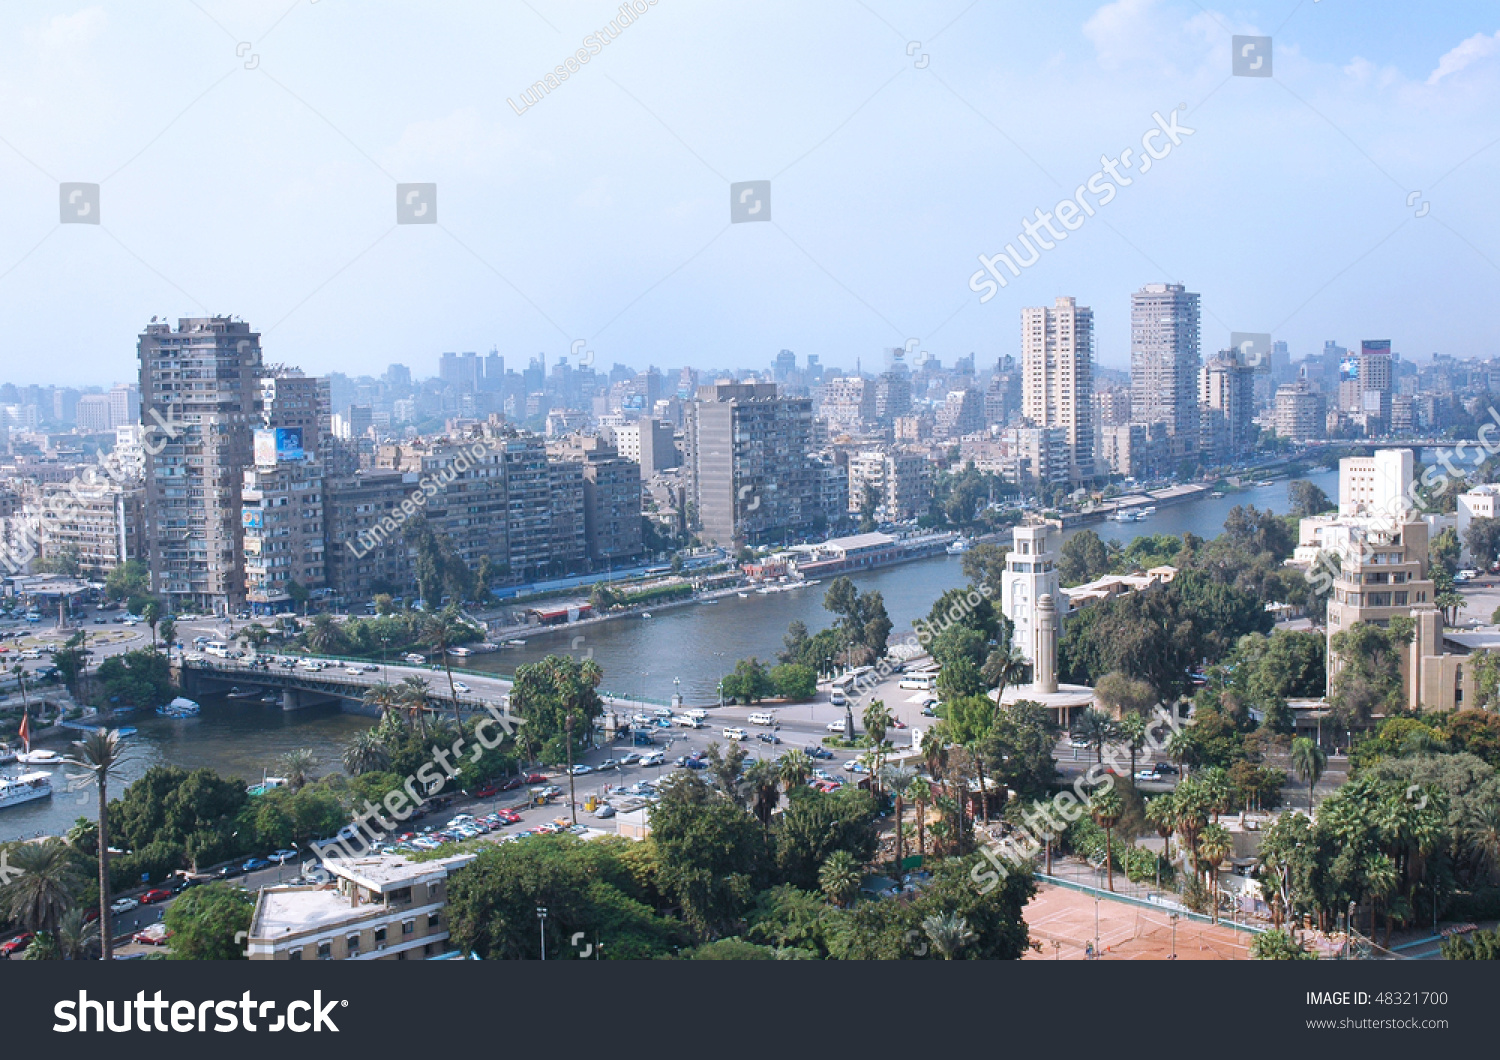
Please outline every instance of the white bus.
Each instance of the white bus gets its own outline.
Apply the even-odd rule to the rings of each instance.
[[[874,673],[874,668],[869,666],[862,666],[849,671],[834,680],[831,684],[832,689],[848,695],[855,685],[868,675]]]
[[[218,640],[209,640],[203,647],[203,651],[207,654],[222,658],[228,658],[230,654],[229,646],[226,642]]]

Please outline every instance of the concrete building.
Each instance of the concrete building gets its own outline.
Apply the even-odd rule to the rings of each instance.
[[[475,860],[473,854],[465,854],[417,863],[400,856],[386,855],[361,858],[325,858],[323,864],[334,880],[324,886],[270,886],[259,891],[246,948],[250,960],[423,960],[441,955],[451,948],[447,906],[449,874]]]
[[[890,427],[897,418],[907,415],[912,407],[912,382],[910,373],[904,363],[898,363],[878,376],[874,386],[875,395],[874,420],[883,426]]]
[[[1339,467],[1339,515],[1344,516],[1378,516],[1397,521],[1412,507],[1411,501],[1415,456],[1411,449],[1380,449],[1371,456],[1342,458]]]
[[[1030,307],[1021,309],[1021,337],[1023,368],[1023,414],[1030,426],[1047,428],[1058,427],[1066,432],[1069,449],[1069,480],[1075,486],[1094,479],[1096,472],[1094,454],[1093,360],[1094,344],[1093,314],[1090,308],[1077,306],[1075,297],[1057,297],[1053,307]]]
[[[1066,431],[1062,428],[1010,428],[1000,432],[1001,454],[1000,474],[1006,481],[1016,485],[1025,493],[1034,493],[1040,490],[1066,487],[1070,480],[1072,461]]]
[[[1467,535],[1469,527],[1476,518],[1497,518],[1497,497],[1500,497],[1500,485],[1486,484],[1473,487],[1456,497],[1456,531],[1462,547],[1462,555],[1465,562],[1473,562],[1467,546]]]
[[[378,593],[404,594],[412,579],[410,548],[399,534],[377,541],[359,537],[399,511],[402,501],[421,489],[418,473],[379,468],[325,481],[325,507],[326,539],[325,565],[327,584],[347,603],[369,600]]]
[[[942,406],[937,409],[934,430],[934,437],[942,441],[955,441],[966,435],[980,431],[984,428],[983,398],[979,392],[971,387],[948,391]]]
[[[146,530],[144,486],[136,479],[123,482],[101,482],[74,490],[70,484],[59,483],[42,485],[38,519],[40,554],[46,560],[72,554],[85,578],[100,580],[124,561],[145,559]]]
[[[1142,474],[1147,466],[1148,427],[1141,424],[1106,425],[1100,428],[1100,457],[1110,473],[1132,477]]]
[[[1200,448],[1207,448],[1204,459],[1219,463],[1237,462],[1248,456],[1253,449],[1256,440],[1254,386],[1256,370],[1242,362],[1238,351],[1222,351],[1207,361],[1199,375],[1200,415],[1218,425],[1222,435],[1212,438],[1212,445],[1202,446],[1204,432],[1200,432]]]
[[[723,545],[742,542],[762,542],[777,537],[802,535],[843,514],[843,509],[828,512],[813,456],[812,401],[779,396],[776,385],[722,383],[700,387],[688,409],[684,452],[687,498],[703,541]]]
[[[644,418],[615,427],[611,431],[619,456],[639,464],[642,482],[658,473],[680,465],[672,424],[659,419]]]
[[[81,430],[93,432],[106,432],[118,425],[114,418],[112,401],[108,394],[81,394],[73,406],[70,418]]]
[[[252,431],[259,426],[258,403],[262,361],[259,338],[247,324],[227,317],[180,318],[175,331],[167,322],[149,323],[138,342],[143,428],[154,433],[146,478],[148,541],[153,590],[172,612],[196,610],[222,614],[238,610],[244,597],[241,509],[242,471],[252,463]]]
[[[846,376],[828,380],[824,383],[817,416],[826,422],[830,434],[846,433],[858,433],[876,420],[876,385],[858,376]]]
[[[1133,421],[1144,424],[1163,423],[1170,441],[1168,461],[1195,457],[1198,435],[1198,378],[1200,347],[1199,294],[1186,292],[1182,284],[1152,283],[1132,295],[1131,330],[1131,401]]]
[[[1278,436],[1297,443],[1320,440],[1326,436],[1327,411],[1323,397],[1310,382],[1303,380],[1278,386],[1275,395],[1274,428]]]
[[[867,487],[874,490],[881,514],[887,520],[907,520],[927,511],[932,497],[932,466],[922,453],[899,449],[871,449],[850,454],[848,469],[848,510],[856,514],[862,509]]]
[[[1012,643],[1033,667],[1045,654],[1038,642],[1040,627],[1036,620],[1036,606],[1044,595],[1054,602],[1062,598],[1057,567],[1062,532],[1048,524],[1015,526],[1011,551],[1007,555],[1001,598],[1001,611],[1014,625]]]
[[[277,445],[279,439],[287,438],[288,429],[265,428],[255,431],[254,464],[244,469],[241,496],[246,599],[255,614],[270,614],[292,610],[296,602],[292,589],[294,583],[309,591],[323,588],[326,584],[323,473],[321,464],[299,447],[293,451]]]

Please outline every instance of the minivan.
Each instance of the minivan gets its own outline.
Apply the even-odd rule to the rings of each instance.
[[[774,724],[775,720],[773,715],[767,712],[759,712],[750,714],[747,719],[750,724],[754,725],[769,726]]]
[[[685,715],[679,715],[673,718],[674,723],[680,727],[695,729],[703,728],[703,723],[699,719]]]
[[[835,689],[830,692],[829,702],[832,706],[843,706],[847,705],[847,699],[844,693],[840,689]],[[906,682],[903,682],[903,688]]]

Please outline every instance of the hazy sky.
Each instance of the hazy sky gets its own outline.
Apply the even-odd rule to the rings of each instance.
[[[982,363],[1018,350],[1019,309],[1068,293],[1095,309],[1100,363],[1127,364],[1129,294],[1143,283],[1170,279],[1202,294],[1205,353],[1227,345],[1229,330],[1272,332],[1297,354],[1381,336],[1406,356],[1500,354],[1494,294],[1500,275],[1500,9],[1491,1],[1416,5],[1395,0],[1289,0],[1246,7],[1150,0],[1111,3],[851,0],[739,3],[661,0],[524,113],[521,93],[582,47],[620,8],[609,0],[391,3],[377,0],[136,0],[130,4],[5,3],[0,23],[0,380],[84,384],[135,378],[134,339],[150,317],[233,312],[263,332],[267,357],[318,372],[378,373],[392,360],[432,375],[439,351],[499,349],[516,368],[540,350],[554,358],[582,339],[599,365],[763,366],[783,347],[846,367],[911,339],[946,362],[973,350]],[[985,304],[968,285],[980,254],[992,254],[1128,147],[1177,107],[1181,143]],[[100,224],[59,224],[59,181],[101,183]],[[1272,35],[1274,78],[1231,76],[1231,36]],[[730,182],[771,180],[771,223],[730,223]],[[438,224],[396,225],[397,182],[436,182]]]

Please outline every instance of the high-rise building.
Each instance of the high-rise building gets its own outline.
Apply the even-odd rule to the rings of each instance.
[[[113,387],[109,393],[112,420],[115,427],[139,423],[140,419],[140,391],[135,384],[120,384]]]
[[[848,468],[848,508],[851,513],[860,513],[866,500],[867,490],[872,491],[878,507],[887,520],[906,520],[926,512],[932,496],[932,466],[922,453],[901,449],[873,449],[850,454]]]
[[[304,450],[302,426],[261,428],[254,433],[254,464],[243,469],[241,504],[246,600],[255,614],[270,614],[293,609],[297,600],[296,586],[309,591],[326,586],[323,469],[315,450]]]
[[[138,340],[143,426],[153,433],[146,477],[148,547],[154,592],[165,599],[168,611],[201,610],[219,614],[238,609],[244,594],[241,512],[242,471],[253,462],[252,432],[260,425],[258,403],[262,363],[259,336],[244,322],[225,317],[180,318],[176,330],[164,321],[149,324]]]
[[[891,426],[897,418],[909,414],[912,404],[912,386],[910,374],[903,363],[897,361],[891,368],[881,373],[875,383],[875,400],[874,417],[883,426]]]
[[[597,437],[574,435],[550,447],[552,454],[582,468],[583,521],[588,558],[595,568],[606,569],[620,562],[640,556],[642,549],[642,469],[640,465]],[[638,421],[647,425],[655,421]]]
[[[1131,337],[1131,400],[1133,421],[1144,424],[1163,423],[1171,443],[1169,458],[1180,460],[1195,455],[1198,432],[1198,378],[1200,347],[1199,294],[1186,292],[1182,284],[1152,283],[1132,295]]]
[[[1057,296],[1053,307],[1022,308],[1023,416],[1035,427],[1062,427],[1066,432],[1070,449],[1069,478],[1075,485],[1095,478],[1093,411],[1093,317],[1091,309],[1078,306],[1074,297]]]
[[[688,500],[704,541],[723,545],[805,534],[819,524],[844,513],[823,511],[823,494],[812,455],[813,419],[811,399],[779,397],[776,385],[723,383],[700,387],[687,412],[684,455]]]
[[[1218,424],[1219,428],[1211,445],[1205,437],[1200,437],[1200,447],[1206,451],[1206,458],[1219,463],[1228,463],[1242,458],[1250,453],[1256,439],[1254,389],[1255,369],[1242,362],[1237,350],[1222,351],[1210,359],[1200,371],[1199,383],[1201,410],[1204,422]]]
[[[118,424],[114,421],[112,404],[110,396],[105,394],[81,394],[72,405],[70,419],[81,429],[86,431],[101,432],[108,431]]]
[[[347,602],[368,600],[378,593],[403,594],[411,580],[410,547],[400,534],[370,535],[385,520],[401,516],[400,504],[421,488],[418,473],[389,469],[356,472],[342,478],[330,478],[325,482],[326,572],[328,585]]]
[[[844,376],[827,380],[824,384],[818,410],[818,417],[825,421],[831,434],[861,431],[866,425],[875,421],[877,405],[877,388],[874,382],[855,376]]]
[[[662,471],[679,466],[673,431],[670,424],[657,419],[644,418],[610,429],[619,455],[640,465],[639,477],[643,481]]]
[[[980,431],[984,428],[983,398],[976,389],[964,388],[947,392],[943,405],[937,409],[934,433],[939,440],[955,441],[966,435]]]
[[[51,560],[68,554],[75,560],[84,576],[101,580],[124,561],[145,559],[145,491],[139,481],[126,476],[122,481],[101,481],[79,488],[70,482],[42,485],[39,524],[39,540],[41,557]],[[0,519],[7,514],[0,509]]]

